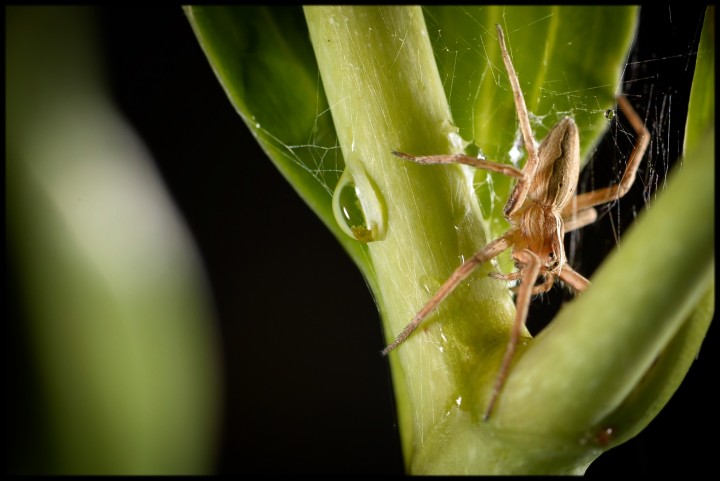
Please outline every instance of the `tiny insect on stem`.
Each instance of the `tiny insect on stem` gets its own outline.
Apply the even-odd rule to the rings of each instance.
[[[528,158],[522,170],[511,166],[459,154],[419,156],[393,151],[395,156],[421,164],[462,164],[507,175],[518,180],[505,205],[504,214],[511,227],[505,234],[490,242],[456,269],[390,345],[382,351],[383,355],[388,354],[408,339],[417,328],[476,268],[510,248],[519,271],[507,275],[491,274],[495,278],[505,281],[517,281],[516,313],[502,361],[495,380],[483,418],[488,420],[499,399],[500,394],[507,378],[522,328],[526,321],[532,296],[549,290],[558,278],[579,293],[589,286],[589,281],[567,264],[563,242],[564,234],[594,222],[597,218],[596,205],[613,201],[623,196],[631,186],[650,139],[650,134],[639,117],[625,97],[619,95],[617,102],[635,130],[638,137],[620,183],[602,189],[576,195],[580,166],[578,129],[571,117],[562,118],[548,133],[536,149],[526,105],[514,67],[506,46],[502,28],[497,24],[498,41],[513,93],[518,120]],[[539,277],[545,278],[541,285],[535,285]]]

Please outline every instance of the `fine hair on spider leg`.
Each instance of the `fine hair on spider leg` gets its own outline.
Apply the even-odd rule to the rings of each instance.
[[[506,46],[502,28],[497,24],[498,41],[511,86],[520,129],[528,156],[522,171],[507,165],[459,154],[419,156],[393,151],[398,157],[421,164],[464,164],[514,177],[517,181],[504,207],[503,214],[511,227],[505,234],[490,242],[457,268],[391,344],[381,352],[386,355],[403,343],[455,288],[479,266],[510,248],[518,271],[508,275],[496,274],[492,276],[502,280],[517,280],[516,313],[508,342],[484,415],[484,420],[488,419],[503,388],[522,328],[526,321],[532,295],[548,292],[558,277],[578,293],[588,288],[589,281],[567,264],[563,242],[565,232],[577,229],[594,222],[598,216],[593,206],[616,200],[624,195],[633,183],[639,165],[650,139],[650,135],[643,122],[624,96],[617,97],[617,102],[636,132],[638,137],[620,182],[605,188],[576,195],[580,167],[579,138],[577,126],[571,117],[563,117],[549,132],[536,149],[528,112],[518,79]],[[535,285],[539,277],[545,278],[542,283]]]

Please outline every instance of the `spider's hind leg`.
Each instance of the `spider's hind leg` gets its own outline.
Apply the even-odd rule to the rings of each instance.
[[[486,409],[483,419],[486,421],[489,417],[505,382],[513,356],[519,340],[521,331],[526,322],[531,298],[535,285],[535,283],[540,274],[541,264],[540,258],[534,253],[528,249],[524,249],[513,253],[513,257],[523,265],[522,270],[522,279],[518,291],[516,301],[516,315],[511,334],[493,389],[490,400]]]

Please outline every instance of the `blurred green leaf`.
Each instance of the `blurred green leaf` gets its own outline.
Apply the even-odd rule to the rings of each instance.
[[[692,161],[692,157],[686,154],[698,148],[700,143],[704,140],[709,131],[714,134],[715,110],[715,49],[715,26],[714,22],[715,16],[715,5],[710,5],[707,9],[697,53],[697,57],[686,126],[684,148],[685,157],[688,161]]]
[[[28,323],[20,327],[29,341],[34,366],[12,366],[26,373],[37,371],[40,397],[37,416],[46,421],[27,437],[46,441],[25,447],[29,452],[24,463],[13,459],[12,471],[31,474],[136,474],[203,473],[213,469],[218,409],[217,341],[199,260],[188,234],[170,200],[146,150],[107,99],[95,46],[97,21],[93,9],[60,7],[10,7],[6,8],[7,192],[8,242]]]

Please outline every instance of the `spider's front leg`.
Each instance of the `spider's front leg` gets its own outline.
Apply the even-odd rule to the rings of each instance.
[[[565,264],[562,269],[559,276],[563,281],[577,292],[582,292],[590,285],[590,281],[586,278],[573,269],[567,264]]]
[[[619,183],[593,191],[579,194],[562,210],[563,217],[569,219],[579,218],[585,211],[594,206],[619,199],[626,194],[634,182],[638,168],[649,143],[651,136],[644,123],[628,101],[626,97],[621,95],[617,97],[618,104],[636,132],[638,138],[627,163],[626,169]],[[578,223],[572,225],[577,228],[592,222]]]
[[[564,228],[566,233],[571,231],[576,230],[593,223],[597,220],[597,210],[591,207],[582,210],[578,210],[573,206],[571,212],[563,215]],[[576,196],[573,201],[578,198]]]
[[[512,166],[498,163],[462,154],[434,155],[430,156],[416,156],[396,151],[392,151],[395,156],[420,164],[428,165],[433,164],[462,164],[491,171],[500,173],[520,180],[524,179],[523,171]]]

